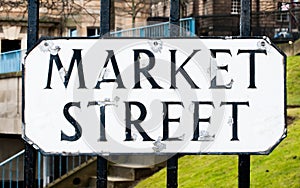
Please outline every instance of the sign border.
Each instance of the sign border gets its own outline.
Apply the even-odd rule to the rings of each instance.
[[[250,37],[236,36],[207,36],[185,37],[159,37],[155,38],[145,37],[113,37],[106,36],[102,37],[41,37],[33,47],[27,50],[25,60],[30,52],[44,40],[57,40],[64,39],[69,40],[78,39],[82,40],[95,39],[103,40],[108,39],[115,39],[119,40],[126,39],[147,39],[151,40],[160,39],[222,39],[226,40],[237,39],[261,39],[265,41],[278,51],[283,57],[284,75],[283,73],[284,79],[284,131],[281,137],[273,146],[269,148],[265,151],[253,152],[191,152],[169,153],[115,153],[108,153],[110,154],[98,152],[94,153],[77,153],[65,152],[61,153],[55,152],[46,152],[37,145],[32,142],[25,134],[25,94],[25,81],[26,77],[25,72],[25,67],[22,63],[22,134],[22,138],[29,144],[44,155],[52,155],[56,156],[60,155],[67,156],[88,155],[93,156],[104,156],[102,157],[111,156],[123,155],[128,156],[152,156],[170,156],[175,154],[182,155],[242,155],[267,155],[271,153],[287,136],[287,81],[286,79],[287,75],[286,70],[287,62],[287,58],[286,54],[273,43],[268,37],[264,36],[254,36]]]

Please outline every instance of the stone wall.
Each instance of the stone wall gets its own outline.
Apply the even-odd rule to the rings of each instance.
[[[6,74],[0,74],[0,134],[10,134],[17,135],[22,133],[21,125],[22,107],[21,108],[22,100],[22,82],[21,73],[10,73]]]

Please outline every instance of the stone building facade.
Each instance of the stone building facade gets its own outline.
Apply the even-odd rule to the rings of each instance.
[[[45,0],[40,0],[40,23],[39,36],[61,36],[65,37],[80,36],[91,36],[99,34],[100,16],[100,0],[71,0],[65,1]],[[240,0],[180,0],[181,17],[194,17],[196,20],[196,35],[209,36],[239,35],[239,22]],[[277,33],[281,31],[285,31],[297,33],[299,29],[299,14],[300,10],[298,0],[252,0],[252,35],[264,35],[272,37]],[[121,30],[145,25],[154,23],[146,20],[168,21],[170,9],[170,0],[112,0],[111,26],[112,30]],[[26,49],[27,34],[27,0],[14,1],[8,0],[3,0],[0,4],[0,46],[1,52],[4,52],[19,49]]]
[[[196,31],[198,35],[207,36],[232,36],[239,35],[240,0],[181,0],[181,16],[186,18],[190,16],[196,18]],[[252,35],[265,35],[272,38],[277,32],[284,31],[298,33],[299,29],[300,5],[298,0],[251,0],[252,10]],[[169,0],[165,0],[152,4],[151,8],[152,12],[151,16],[162,17],[169,17]]]
[[[66,37],[74,37],[78,36],[83,37],[98,35],[99,33],[100,19],[100,0],[74,0],[64,1],[48,0],[40,0],[39,19],[39,37],[45,36]],[[27,37],[27,0],[22,0],[18,3],[10,0],[3,0],[0,4],[0,48],[1,52],[5,52],[20,49],[26,49]],[[149,1],[139,0],[133,0],[135,3],[133,9],[132,7],[131,0],[112,0],[111,25],[112,30],[119,30],[133,27],[132,16],[134,12],[135,19],[134,21],[136,26],[146,25],[146,19],[150,16]],[[141,2],[147,2],[145,3],[139,3]]]

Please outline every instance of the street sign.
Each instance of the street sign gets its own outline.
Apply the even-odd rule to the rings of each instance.
[[[66,39],[42,40],[25,58],[25,120],[23,138],[45,153],[75,154],[79,153],[102,154],[166,154],[170,153],[211,154],[266,154],[271,152],[286,135],[285,55],[280,51],[266,38],[189,38],[167,39]]]

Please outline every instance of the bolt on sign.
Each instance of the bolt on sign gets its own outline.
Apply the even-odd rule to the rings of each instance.
[[[42,40],[29,52],[25,60],[25,101],[23,138],[45,153],[75,154],[79,153],[100,154],[168,154],[173,153],[196,154],[269,154],[286,136],[286,118],[285,55],[272,44],[268,38],[189,38],[167,39],[78,39],[67,38],[61,39]]]

